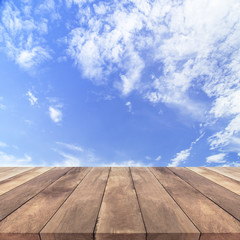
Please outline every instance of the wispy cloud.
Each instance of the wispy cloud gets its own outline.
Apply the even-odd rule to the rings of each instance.
[[[223,158],[227,155],[224,153],[220,153],[218,154],[212,155],[206,158],[206,162],[209,163],[224,163],[227,161]]]
[[[93,150],[83,148],[76,144],[72,144],[61,142],[56,142],[57,146],[57,147],[53,149],[60,157],[60,160],[54,162],[53,166],[90,166],[94,165],[94,166],[98,165],[99,159],[95,154]]]
[[[240,162],[236,162],[235,161],[227,163],[225,163],[218,166],[225,167],[240,167]]]
[[[202,134],[194,141],[193,141],[188,149],[183,150],[176,154],[176,157],[172,159],[170,163],[169,162],[168,167],[176,167],[185,162],[186,162],[186,161],[190,155],[191,151],[193,147],[205,134],[204,132],[203,134]]]
[[[80,25],[71,31],[68,38],[68,52],[75,62],[80,68],[84,76],[88,77],[99,83],[107,81],[107,77],[116,71],[117,68],[122,70],[121,74],[117,73],[119,77],[119,82],[116,82],[115,86],[124,94],[128,94],[137,87],[145,64],[136,49],[133,38],[135,33],[141,29],[144,16],[139,12],[135,11],[131,11],[123,6],[123,3],[119,2],[112,3],[102,2],[98,4],[94,4],[94,11],[86,12],[88,6],[82,2],[75,2],[78,6],[82,16]],[[87,24],[87,28],[82,27]]]
[[[32,158],[27,154],[26,154],[22,157],[16,157],[15,155],[6,153],[7,152],[0,151],[0,160],[1,158],[0,165],[1,167],[8,166],[31,166],[32,164]]]
[[[0,41],[4,52],[20,66],[25,69],[31,69],[51,58],[52,53],[45,37],[49,30],[49,22],[61,19],[58,8],[68,6],[63,11],[71,11],[70,7],[75,7],[76,16],[71,15],[72,20],[66,23],[67,36],[60,36],[67,48],[67,54],[74,62],[84,77],[88,78],[98,84],[108,84],[119,90],[121,95],[125,96],[135,91],[152,104],[164,103],[169,107],[178,109],[183,116],[190,116],[196,121],[201,122],[203,127],[214,129],[214,133],[208,139],[209,147],[216,150],[233,151],[239,152],[240,146],[240,67],[239,63],[240,59],[240,22],[239,18],[240,2],[236,0],[201,1],[197,0],[173,1],[169,0],[163,1],[104,1],[94,2],[74,0],[58,1],[58,5],[52,0],[33,5],[30,1],[23,1],[18,8],[15,2],[11,0],[3,3],[1,12]],[[49,108],[49,114],[52,120],[57,123],[61,122],[63,114],[60,107],[51,104]],[[187,148],[179,155],[179,159],[187,156]],[[5,105],[0,103],[0,109],[5,109]],[[216,122],[216,126],[211,128]]]
[[[75,144],[71,144],[60,142],[56,142],[57,144],[62,146],[70,150],[82,152],[84,151],[83,148]]]
[[[38,100],[36,96],[34,96],[34,94],[29,90],[26,95],[28,96],[28,99],[31,105],[33,106],[38,103]]]
[[[82,161],[81,161],[80,157],[75,156],[72,154],[66,153],[62,151],[58,150],[54,150],[63,158],[61,161],[57,162],[54,163],[54,166],[61,166],[72,167],[70,166],[75,167],[77,167],[82,165]]]
[[[234,117],[233,118],[224,129],[216,133],[210,137],[208,139],[212,150],[220,147],[223,147],[231,145],[235,147],[235,149],[240,149],[240,114],[239,114]]]
[[[33,47],[30,49],[19,49],[19,52],[16,54],[15,59],[16,63],[20,65],[22,67],[26,69],[30,69],[33,67],[38,65],[45,60],[49,58],[50,58],[50,56],[48,52],[46,50],[39,46],[35,46],[37,47]]]
[[[2,44],[4,45],[4,49],[9,57],[12,59],[21,67],[28,70],[38,65],[46,60],[51,58],[49,49],[44,42],[42,35],[46,33],[47,23],[46,25],[45,19],[37,20],[33,17],[32,12],[32,5],[28,2],[22,3],[22,7],[18,8],[12,1],[8,1],[3,3],[1,15],[1,20],[0,33],[2,37]]]
[[[181,114],[191,116],[196,120],[202,122],[204,126],[208,126],[222,119],[228,124],[218,125],[219,130],[209,140],[210,148],[217,148],[231,144],[233,139],[239,138],[240,130],[239,118],[240,114],[240,85],[239,78],[240,74],[239,55],[240,22],[238,17],[240,9],[240,2],[236,0],[225,1],[221,0],[215,2],[209,1],[187,0],[178,2],[172,1],[127,1],[131,6],[122,2],[102,2],[94,4],[94,8],[90,10],[87,1],[72,1],[67,6],[78,6],[80,19],[78,26],[72,29],[67,39],[68,53],[80,68],[83,75],[100,83],[110,81],[109,79],[115,79],[114,85],[124,95],[137,91],[152,103],[164,103],[168,106],[179,109]],[[110,78],[113,73],[115,78]]]
[[[190,155],[190,152],[192,148],[191,147],[185,150],[183,150],[175,155],[177,156],[170,161],[172,162],[168,164],[168,167],[176,167],[180,165],[180,164],[185,162]]]
[[[160,161],[162,158],[160,154],[155,160],[156,161]]]
[[[61,7],[61,1],[57,1],[57,2],[53,0],[44,0],[38,7],[36,10],[37,13],[41,15],[47,14],[49,15],[51,20],[53,21],[56,20],[60,20],[61,18],[61,16],[58,11],[58,6],[60,5]]]
[[[129,161],[118,162],[114,162],[107,164],[103,164],[103,166],[121,167],[142,167],[147,165],[145,164],[144,163],[140,161],[128,160]]]

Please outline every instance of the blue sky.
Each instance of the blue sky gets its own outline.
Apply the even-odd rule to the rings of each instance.
[[[159,0],[87,1],[83,0],[13,1],[0,1],[0,166],[107,166],[240,166],[240,0]]]

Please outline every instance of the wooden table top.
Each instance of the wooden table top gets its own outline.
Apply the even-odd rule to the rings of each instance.
[[[240,168],[220,167],[213,168],[193,167],[186,168],[148,167],[101,167],[86,168],[82,167],[69,168],[63,167],[50,168],[46,167],[6,167],[0,169],[0,240],[108,240],[196,240],[240,240]]]

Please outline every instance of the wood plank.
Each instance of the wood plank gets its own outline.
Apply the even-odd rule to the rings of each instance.
[[[189,167],[187,168],[203,176],[216,183],[230,190],[235,193],[240,195],[240,182],[228,177],[218,173],[210,170],[206,168],[200,167]]]
[[[207,197],[209,198],[222,208],[240,221],[240,196],[237,194],[227,189],[196,173],[190,170],[190,169],[178,167],[171,167],[169,169],[194,188],[198,190]]]
[[[15,167],[0,167],[0,173],[1,173],[14,168]]]
[[[44,189],[59,178],[68,172],[71,168],[64,168],[66,167],[60,168],[61,167],[57,168],[54,168],[29,181],[23,184],[0,196],[0,220],[2,220],[19,207]]]
[[[50,167],[36,167],[12,177],[0,182],[0,195],[7,192],[20,185],[34,178],[51,169]]]
[[[225,168],[230,170],[231,171],[236,172],[240,174],[240,167],[225,167]]]
[[[207,167],[207,169],[211,169],[209,170],[214,171],[223,175],[229,177],[238,181],[240,181],[240,173],[238,173],[224,167]]]
[[[82,180],[86,175],[89,172],[90,168],[72,168],[72,169],[41,192],[10,215],[1,222],[0,223],[0,237],[4,238],[4,240],[11,240],[14,235],[18,236],[17,240],[32,240],[32,238],[39,238],[39,233],[44,226],[50,219],[55,213],[58,209]],[[31,236],[26,234],[31,233]]]
[[[210,200],[183,180],[177,176],[167,168],[150,168],[156,177],[179,205],[182,209],[194,223],[201,232],[200,240],[235,240],[240,239],[240,222],[230,215],[225,211]]]
[[[8,169],[3,171],[3,172],[0,173],[0,181],[2,181],[9,178],[19,174],[23,172],[27,171],[33,168],[34,167],[15,167]]]
[[[200,235],[198,230],[179,207],[176,203],[166,191],[159,182],[149,170],[148,168],[137,168],[135,167],[131,169],[133,179],[140,205],[144,220],[147,232],[147,239],[150,240],[198,240]]]
[[[95,239],[98,240],[116,239],[123,240],[127,239],[142,240],[146,240],[146,233],[138,203],[132,180],[131,174],[128,168],[119,168],[113,167],[111,169],[105,192],[101,207],[98,218],[95,233]]]
[[[43,229],[40,234],[41,236],[41,240],[87,240],[93,239],[93,234],[98,214],[101,204],[110,169],[111,168],[93,168],[58,211]]]

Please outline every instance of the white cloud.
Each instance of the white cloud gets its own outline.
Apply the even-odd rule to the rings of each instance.
[[[97,5],[98,4],[93,4],[94,10],[96,14],[100,14],[101,15],[105,14],[108,9],[108,7],[104,5],[105,4],[101,2]]]
[[[212,108],[211,111],[217,118],[222,117],[226,117],[240,113],[240,89],[236,89],[233,91],[228,91],[227,95],[223,94],[218,97],[214,103]]]
[[[38,103],[38,101],[37,96],[36,98],[30,90],[29,90],[26,95],[28,96],[28,101],[29,99],[30,103],[32,106]]]
[[[218,153],[220,154],[212,155],[206,158],[206,162],[209,163],[224,163],[227,161],[223,159],[225,158],[224,157],[227,155],[224,153]]]
[[[185,150],[183,150],[175,155],[177,156],[170,161],[172,162],[168,164],[168,167],[176,167],[180,165],[180,164],[185,162],[190,155],[191,148]]]
[[[80,69],[83,76],[90,79],[98,84],[108,83],[118,89],[122,95],[127,95],[134,91],[138,91],[144,99],[148,99],[152,104],[164,103],[169,107],[178,109],[181,115],[190,116],[203,123],[202,128],[210,127],[216,132],[208,139],[211,149],[223,148],[227,151],[239,151],[240,126],[239,122],[240,110],[240,41],[240,22],[239,18],[240,4],[239,0],[210,0],[158,1],[138,0],[89,2],[84,0],[64,0],[67,6],[66,11],[75,4],[78,8],[74,19],[66,19],[66,24],[69,34],[61,37],[67,45],[67,53]],[[50,17],[43,18],[44,14],[50,14],[53,19],[61,19],[57,9],[65,5],[60,1],[58,5],[51,0],[40,4],[35,8],[25,0],[18,9],[12,0],[4,3],[1,10],[0,41],[4,50],[15,62],[25,69],[30,69],[51,58],[51,53],[44,37],[49,32]],[[53,115],[58,115],[56,122],[61,121],[62,115],[60,109],[52,106],[54,110]],[[32,16],[38,14],[42,13],[41,18]],[[2,110],[5,106],[0,104]]]
[[[25,154],[24,157],[20,157],[20,158],[15,156],[11,154],[10,154],[0,151],[0,160],[1,158],[0,165],[1,167],[10,166],[31,166],[32,164],[32,159],[29,155]]]
[[[225,163],[221,165],[218,166],[220,167],[240,167],[240,162],[231,162],[229,163]]]
[[[205,127],[212,125],[222,119],[229,124],[220,127],[216,134],[209,138],[210,148],[218,148],[222,145],[231,145],[233,138],[239,137],[240,124],[236,125],[240,114],[240,68],[239,64],[240,58],[240,31],[240,22],[239,18],[240,4],[238,0],[224,0],[200,1],[196,0],[174,1],[144,1],[102,2],[93,5],[94,11],[90,9],[87,1],[68,1],[69,6],[75,4],[79,6],[79,24],[76,28],[71,30],[67,40],[69,54],[80,68],[84,76],[88,77],[99,83],[104,83],[114,78],[114,86],[118,88],[124,96],[134,91],[138,91],[146,99],[155,104],[161,102],[170,107],[179,109],[181,114],[191,116],[196,120],[202,122]],[[131,8],[127,7],[127,3],[131,4]]]
[[[103,166],[107,166],[118,167],[142,167],[147,165],[139,161],[129,160],[128,161],[118,162],[119,163],[113,162],[109,164],[103,164]]]
[[[58,13],[57,8],[57,7],[54,0],[44,0],[43,3],[42,3],[37,7],[36,12],[37,13],[42,16],[42,15],[47,14],[51,16],[49,17],[53,20],[59,20],[61,19],[61,15]],[[59,0],[57,3],[58,7],[61,3]]]
[[[39,46],[29,49],[25,49],[19,50],[17,54],[16,55],[16,63],[17,63],[22,67],[26,69],[29,69],[37,65],[38,65],[45,60],[49,58],[50,58],[50,56],[48,52],[46,50]]]
[[[172,159],[170,163],[169,162],[168,167],[176,167],[180,165],[182,163],[186,162],[186,161],[190,155],[190,153],[193,147],[205,134],[204,132],[203,134],[202,134],[194,141],[193,141],[188,149],[183,150],[176,154],[176,157]]]
[[[134,36],[135,30],[141,30],[143,15],[138,12],[128,12],[128,9],[124,8],[122,3],[112,3],[102,2],[98,4],[94,4],[94,8],[97,15],[90,12],[87,5],[86,8],[82,8],[82,3],[78,2],[81,19],[80,23],[85,24],[89,25],[86,29],[80,24],[78,28],[72,29],[68,39],[68,52],[75,62],[81,69],[84,76],[88,77],[99,83],[105,82],[108,76],[115,72],[117,68],[122,70],[118,82],[114,85],[121,90],[124,95],[128,94],[137,87],[144,67],[144,62],[136,50],[132,37]],[[104,12],[107,14],[102,14]]]
[[[128,103],[127,101],[125,105],[128,107],[128,112],[132,112],[132,104],[129,100]]]
[[[57,107],[50,106],[49,108],[49,112],[50,118],[51,118],[53,122],[58,123],[62,121],[62,119],[63,115],[61,110]]]
[[[160,161],[162,158],[160,154],[155,160],[156,161]]]
[[[147,160],[151,160],[151,157],[149,156],[145,156],[146,161]]]
[[[230,144],[233,145],[237,146],[238,149],[240,149],[240,114],[239,114],[233,118],[227,126],[226,128],[220,131],[213,135],[208,139],[212,150],[217,148],[226,146]]]
[[[37,20],[33,17],[32,12],[32,8],[31,3],[26,2],[21,4],[21,8],[18,8],[12,1],[8,1],[3,4],[1,13],[1,17],[0,34],[2,36],[0,39],[1,45],[3,46],[2,50],[4,50],[10,58],[14,60],[19,66],[27,70],[29,70],[47,60],[51,58],[50,53],[42,35],[47,33],[47,25],[45,19]]]
[[[64,159],[59,162],[55,162],[54,165],[54,166],[58,166],[73,167],[77,167],[82,165],[82,162],[80,158],[71,154],[63,152],[63,151],[56,150],[58,154],[60,154],[63,158]]]
[[[138,83],[140,82],[141,74],[142,71],[144,67],[144,63],[142,59],[140,57],[133,49],[127,51],[129,51],[129,56],[125,63],[127,67],[124,68],[128,69],[125,75],[121,75],[120,77],[122,81],[121,90],[124,95],[126,95],[130,93],[132,91],[138,88]]]
[[[85,151],[84,150],[83,148],[79,146],[74,144],[70,144],[61,142],[56,142],[57,144],[63,146],[68,149],[71,150],[81,152]]]
[[[95,155],[94,151],[90,149],[86,149],[75,144],[70,144],[62,142],[56,142],[56,143],[58,147],[53,149],[61,158],[59,161],[54,161],[54,166],[92,166],[90,165],[96,166],[99,161],[99,158]]]

